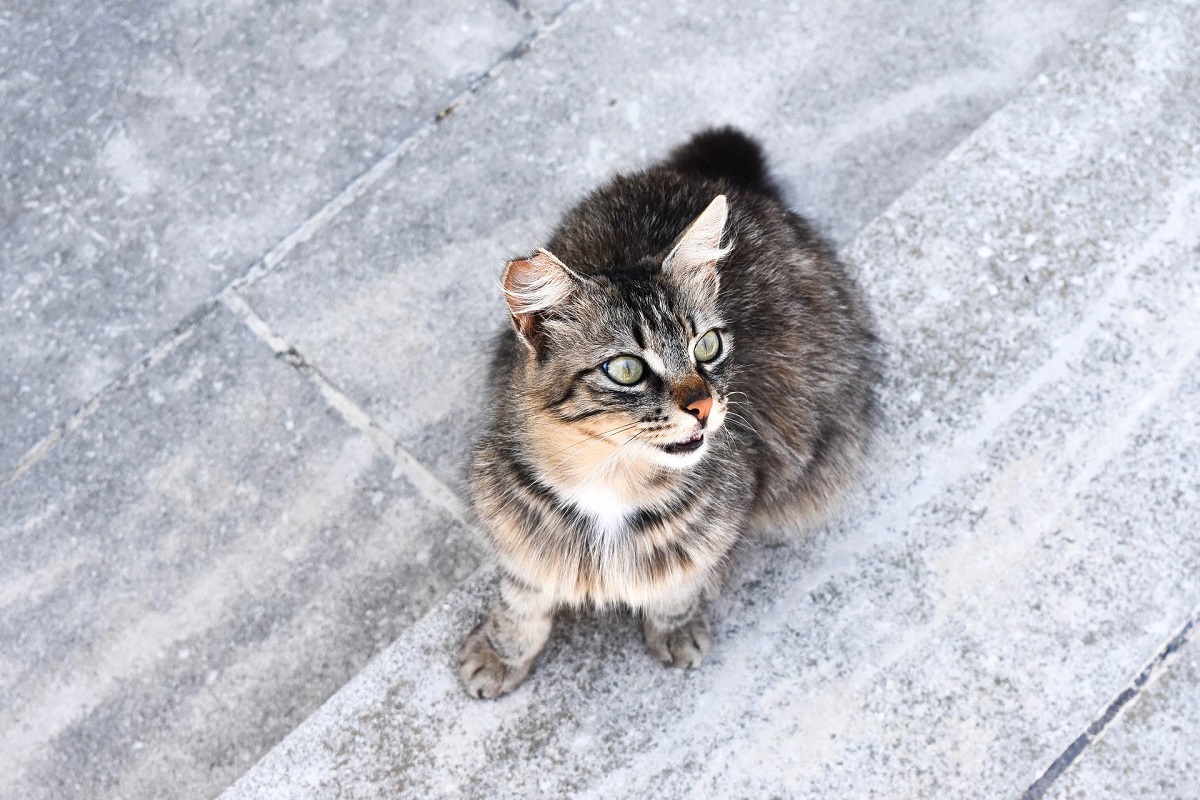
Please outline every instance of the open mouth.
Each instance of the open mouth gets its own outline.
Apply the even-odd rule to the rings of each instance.
[[[703,445],[704,441],[704,432],[698,432],[687,439],[683,441],[660,446],[665,452],[673,454],[682,454],[695,451]]]

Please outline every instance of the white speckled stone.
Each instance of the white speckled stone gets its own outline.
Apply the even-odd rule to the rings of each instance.
[[[1194,637],[1178,651],[1166,672],[1139,697],[1070,771],[1066,773],[1046,796],[1050,800],[1127,800],[1131,798],[1154,798],[1158,800],[1192,800],[1200,796],[1200,674],[1200,642]]]
[[[664,669],[646,656],[634,623],[624,617],[562,622],[527,685],[499,703],[468,701],[454,674],[456,643],[483,610],[490,576],[483,573],[410,630],[226,793],[225,798],[533,797],[1013,797],[1032,784],[1194,609],[1200,591],[1200,258],[1200,94],[1189,90],[1200,70],[1200,6],[1164,0],[1123,8],[1104,37],[1075,50],[1068,68],[1049,71],[871,225],[848,250],[871,293],[889,349],[888,434],[864,488],[842,518],[794,548],[748,548],[730,591],[715,605],[713,654],[701,669],[685,673]],[[429,245],[424,262],[456,264],[495,241],[495,223],[471,222],[475,244]],[[355,251],[321,255],[317,263],[357,261]],[[362,219],[389,218],[380,197]],[[410,209],[429,224],[432,211],[424,200]],[[441,174],[475,169],[467,156]],[[415,175],[408,196],[421,199]]]
[[[101,3],[71,0],[52,3],[5,3],[0,9],[0,424],[0,474],[172,329],[217,289],[234,278],[504,56],[532,29],[534,22],[499,0],[441,4],[383,0],[337,4],[309,0],[283,3],[131,0]]]
[[[549,21],[554,19],[572,4],[574,0],[503,0],[523,11],[534,15],[538,20]]]
[[[121,391],[47,458],[0,493],[0,797],[27,800],[211,797],[229,784],[478,564],[467,532],[445,512],[424,500],[369,438],[344,423],[315,388],[227,312],[209,316],[171,356]]]
[[[567,206],[615,171],[647,163],[704,125],[731,121],[762,137],[795,202],[843,244],[991,113],[1026,84],[1068,35],[1089,35],[1099,26],[1107,1],[1091,0],[1046,8],[1042,3],[877,2],[804,3],[776,0],[766,3],[580,2],[568,10],[555,31],[452,116],[390,175],[330,225],[327,234],[296,250],[278,270],[246,292],[249,302],[411,450],[449,481],[457,482],[468,433],[480,415],[480,374],[491,337],[507,320],[496,285],[503,259],[538,246]]]

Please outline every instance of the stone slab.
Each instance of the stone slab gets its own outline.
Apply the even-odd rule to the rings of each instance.
[[[479,564],[468,534],[446,512],[427,503],[373,442],[330,410],[321,393],[230,313],[214,310],[177,350],[118,394],[41,462],[0,493],[0,797],[22,799],[211,797],[225,787]]]
[[[869,2],[818,4],[783,1],[734,5],[709,0],[689,4],[582,2],[570,6],[555,31],[447,120],[388,177],[247,294],[250,303],[407,447],[457,486],[468,435],[479,415],[480,376],[490,338],[507,320],[496,285],[504,258],[538,246],[567,206],[613,172],[649,162],[704,125],[731,121],[762,137],[798,208],[812,216],[842,244],[981,122],[1028,82],[1068,36],[1094,34],[1109,3],[1089,0],[1046,7],[1039,3]]]
[[[1056,800],[1126,800],[1130,798],[1155,798],[1159,800],[1190,800],[1200,796],[1200,741],[1197,736],[1200,726],[1200,642],[1194,637],[1178,651],[1166,673],[1151,685],[1075,766],[1072,770],[1063,776],[1047,797]]]
[[[532,29],[533,21],[499,0],[444,4],[381,0],[347,4],[129,0],[104,4],[73,2],[6,4],[0,11],[0,351],[0,476],[12,468],[26,451],[130,365],[219,287],[233,279],[506,54]]]
[[[1047,72],[865,230],[848,252],[868,287],[889,349],[888,431],[864,486],[841,518],[792,547],[748,547],[730,590],[714,607],[714,650],[702,669],[681,674],[652,663],[627,617],[562,621],[527,685],[495,704],[468,700],[455,675],[455,644],[479,616],[491,586],[483,573],[410,630],[227,792],[223,798],[523,797],[988,797],[1021,795],[1164,644],[1200,597],[1200,247],[1200,97],[1190,89],[1200,71],[1200,6],[1166,1],[1131,4],[1118,11],[1107,34],[1074,51],[1067,68]]]
[[[539,19],[545,21],[552,21],[573,4],[573,0],[506,0],[526,12],[534,15]]]

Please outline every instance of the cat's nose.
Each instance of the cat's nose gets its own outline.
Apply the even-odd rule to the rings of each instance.
[[[700,399],[694,401],[684,407],[684,410],[693,415],[702,423],[706,421],[712,406],[712,396],[705,396]]]

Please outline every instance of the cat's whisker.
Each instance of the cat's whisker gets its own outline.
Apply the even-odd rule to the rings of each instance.
[[[625,467],[613,478],[613,483],[617,483],[632,464],[653,445],[645,442],[641,442],[642,446],[640,450],[631,458],[629,460]]]
[[[596,465],[584,476],[577,481],[577,484],[582,487],[592,486],[594,480],[606,466],[608,462],[616,457],[628,442],[626,442],[607,456]]]
[[[561,467],[584,454],[593,447],[603,442],[605,440],[594,440],[581,443],[584,446],[570,454],[546,469],[548,475],[552,474]]]
[[[736,412],[727,410],[727,415],[738,420],[757,435],[761,435],[755,427],[742,415]]]
[[[555,471],[568,462],[581,455],[593,446],[609,440],[600,437],[622,432],[636,426],[638,422],[634,422],[615,427],[592,438],[578,442],[554,452],[559,453],[583,445],[582,449],[570,454],[545,470],[545,475],[553,475]],[[625,446],[637,438],[636,434],[620,446],[582,481],[585,485],[590,483],[597,470],[615,458]],[[497,512],[504,511],[522,498],[514,492],[502,505],[497,508]]]
[[[726,402],[730,405],[740,405],[749,408],[750,404],[749,397],[745,392],[737,391],[731,391],[726,394]],[[742,396],[745,400],[734,400],[733,397],[738,395]]]
[[[584,432],[588,438],[564,447],[546,456],[547,458],[551,458],[561,452],[591,441],[604,441],[605,437],[640,424],[639,422],[635,421],[617,426],[614,428],[595,434]]]
[[[589,474],[582,482],[583,485],[590,485],[594,478],[608,469],[611,465],[621,454],[625,447],[634,442],[641,441],[636,434],[627,440],[595,468]]]
[[[551,453],[548,458],[574,448],[582,448],[564,458],[547,469],[546,473],[550,474],[569,461],[582,454],[593,446],[608,441],[606,436],[622,432],[638,424],[635,422],[620,426],[605,432],[602,436],[598,436],[580,441]]]

